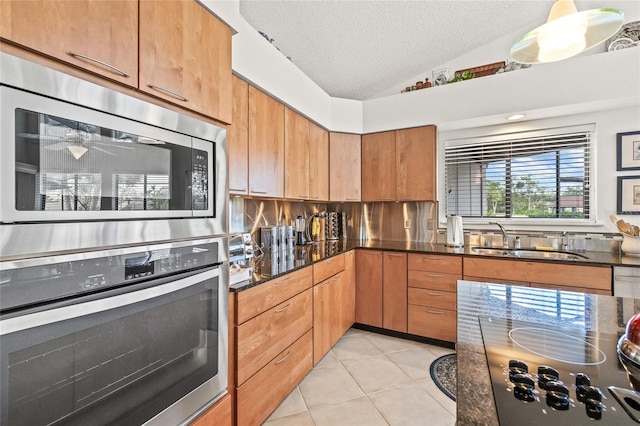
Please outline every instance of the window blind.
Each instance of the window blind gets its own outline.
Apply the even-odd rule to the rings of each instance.
[[[458,214],[466,217],[487,218],[493,217],[508,218],[518,217],[535,218],[573,218],[588,219],[590,208],[591,143],[593,130],[592,126],[586,126],[580,129],[551,129],[543,132],[507,134],[492,137],[449,141],[445,144],[445,166],[446,214]]]

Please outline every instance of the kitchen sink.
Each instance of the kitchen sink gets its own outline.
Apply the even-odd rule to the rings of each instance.
[[[486,248],[484,247],[474,247],[470,249],[476,253],[483,255],[494,256],[501,256],[519,258],[554,260],[573,260],[588,259],[588,257],[580,254],[568,252],[527,249]]]

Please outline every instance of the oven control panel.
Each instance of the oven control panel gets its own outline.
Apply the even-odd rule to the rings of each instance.
[[[47,301],[77,296],[86,293],[132,283],[169,276],[194,269],[218,264],[222,260],[217,242],[206,242],[183,246],[153,249],[132,253],[99,257],[74,259],[68,256],[60,258],[60,262],[49,263],[0,271],[0,312]]]

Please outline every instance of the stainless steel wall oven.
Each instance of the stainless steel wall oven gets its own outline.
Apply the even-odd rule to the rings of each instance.
[[[4,53],[0,55],[0,425],[90,424],[95,425],[186,424],[226,393],[228,372],[228,266],[226,129]]]
[[[226,261],[226,245],[223,237],[148,246],[2,262],[0,269],[0,384],[1,393],[0,420],[1,425],[102,424],[135,425],[147,423],[165,425],[183,423],[225,392],[227,383],[227,308],[228,277],[223,266]]]

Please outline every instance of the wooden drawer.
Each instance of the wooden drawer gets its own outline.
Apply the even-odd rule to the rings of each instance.
[[[408,307],[408,333],[451,342],[456,342],[456,311],[430,308],[410,304]]]
[[[305,333],[312,328],[313,320],[312,289],[309,289],[237,327],[237,384],[242,384],[265,365],[279,353]]]
[[[567,287],[578,287],[602,290],[611,290],[611,268],[607,266],[594,266],[572,265],[559,263],[490,259],[481,259],[467,256],[464,260],[464,276],[484,277],[505,280],[546,284],[555,284]]]
[[[345,263],[344,258],[344,254],[341,254],[319,262],[318,262],[313,265],[313,281],[315,285],[338,273],[344,270]]]
[[[217,402],[202,415],[190,424],[190,426],[232,426],[232,402],[231,395],[227,394]]]
[[[247,290],[237,293],[237,324],[241,324],[280,303],[290,298],[307,289],[312,287],[312,266],[293,272],[269,281]]]
[[[461,274],[448,274],[440,272],[429,272],[413,270],[408,270],[408,286],[436,290],[452,292],[456,292],[457,284],[457,280],[463,279]]]
[[[408,299],[412,304],[426,307],[430,307],[449,310],[456,310],[456,293],[452,292],[440,291],[410,287],[408,290]]]
[[[313,346],[312,331],[308,331],[293,344],[278,354],[263,368],[248,381],[237,389],[237,426],[251,426],[261,424],[271,413],[287,396],[312,368],[313,364]]]
[[[415,270],[446,273],[453,274],[462,274],[462,256],[433,255],[429,254],[409,254],[408,261],[408,270]]]

